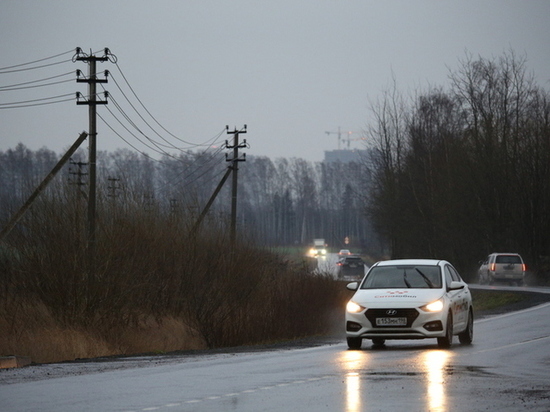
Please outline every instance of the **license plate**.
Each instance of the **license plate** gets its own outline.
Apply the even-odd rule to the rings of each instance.
[[[376,318],[376,325],[379,326],[406,326],[407,322],[407,318],[401,317],[397,317],[399,318]]]

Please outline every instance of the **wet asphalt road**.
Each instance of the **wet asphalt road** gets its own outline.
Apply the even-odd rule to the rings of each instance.
[[[153,358],[126,359],[111,370],[89,361],[78,374],[78,365],[45,365],[57,377],[50,379],[32,379],[32,368],[39,374],[46,370],[36,366],[25,370],[29,377],[2,381],[0,373],[0,411],[229,411],[436,411],[550,411],[550,303],[524,310],[481,319],[475,322],[474,343],[467,346],[459,345],[457,338],[451,350],[439,350],[435,340],[409,341],[388,341],[384,348],[373,348],[367,340],[360,351],[348,350],[343,338],[320,346],[248,352],[233,352]],[[62,368],[75,368],[70,374]]]

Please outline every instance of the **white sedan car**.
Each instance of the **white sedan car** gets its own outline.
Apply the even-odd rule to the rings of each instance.
[[[473,310],[471,294],[467,285],[449,262],[442,260],[411,259],[382,261],[373,265],[362,281],[349,283],[347,288],[356,292],[346,306],[346,330],[347,342],[350,349],[360,349],[363,339],[371,339],[374,345],[383,345],[387,339],[413,339],[436,338],[440,348],[447,348],[451,346],[454,335],[458,335],[460,342],[464,344],[471,344],[473,337]]]

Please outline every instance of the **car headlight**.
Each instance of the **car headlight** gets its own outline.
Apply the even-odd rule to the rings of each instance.
[[[438,312],[442,310],[444,305],[442,299],[440,299],[438,300],[433,302],[429,304],[425,305],[420,308],[421,309],[427,312]]]
[[[349,313],[359,313],[365,309],[366,308],[352,301],[349,301],[347,304],[346,308]]]

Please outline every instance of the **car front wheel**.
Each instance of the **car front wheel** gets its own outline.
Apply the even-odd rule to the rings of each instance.
[[[352,337],[348,337],[347,340],[347,342],[349,349],[355,349],[353,350],[359,349],[361,348],[362,342],[362,338]]]
[[[446,336],[437,338],[438,346],[441,348],[448,348],[450,347],[452,343],[453,333],[453,321],[452,314],[453,313],[449,312],[447,320],[446,331],[445,335]]]

